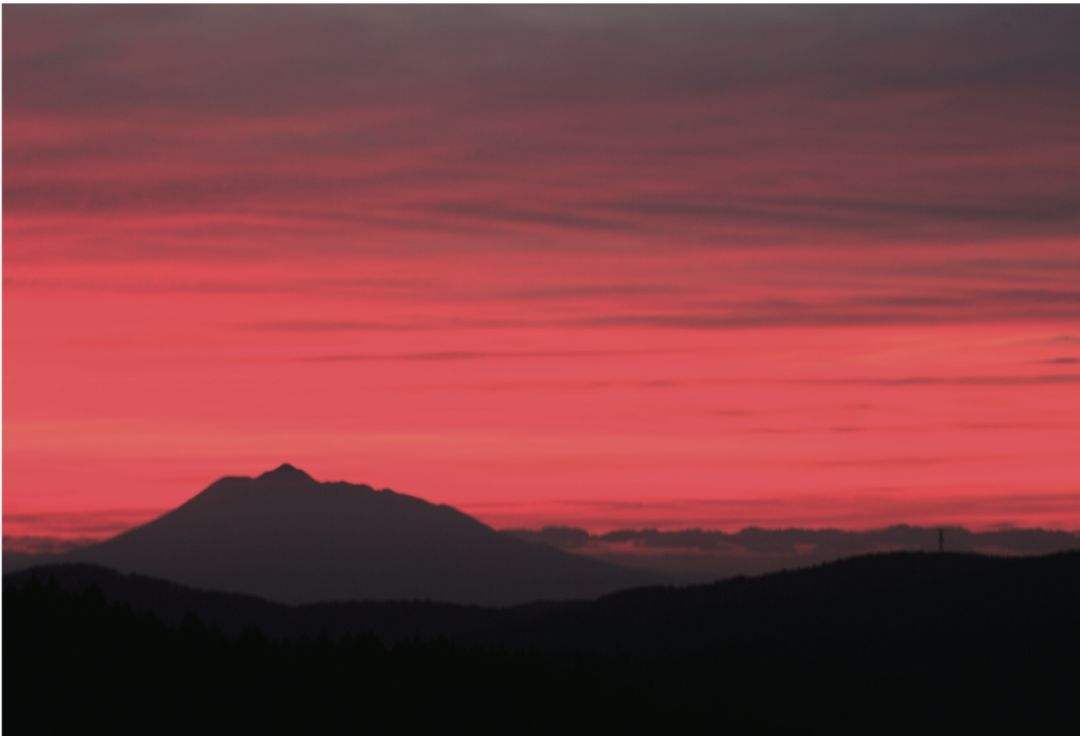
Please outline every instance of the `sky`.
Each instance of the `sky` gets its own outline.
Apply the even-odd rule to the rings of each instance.
[[[498,527],[567,523],[597,532],[627,526],[738,528],[749,525],[866,528],[899,522],[1080,528],[1080,51],[1080,9],[1068,7],[260,7],[4,6],[3,16],[3,504],[5,535],[89,537],[115,532],[180,503],[222,475],[254,475],[288,460],[321,479],[364,482],[452,504]]]

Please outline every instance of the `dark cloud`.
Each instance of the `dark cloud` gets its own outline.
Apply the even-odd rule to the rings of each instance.
[[[424,8],[286,7],[275,8],[209,7],[131,11],[82,7],[60,11],[23,7],[9,14],[6,43],[9,59],[33,68],[39,76],[54,79],[67,94],[54,100],[25,83],[10,83],[19,100],[41,107],[105,100],[134,109],[172,99],[176,105],[216,103],[221,111],[264,112],[289,105],[304,106],[328,96],[348,105],[347,93],[408,95],[422,85],[448,98],[466,92],[471,103],[496,90],[514,101],[535,99],[541,87],[554,104],[581,99],[603,88],[615,95],[696,95],[789,82],[834,97],[1004,84],[1022,91],[1033,82],[1048,87],[1075,78],[1077,13],[1068,7],[1025,12],[1010,8],[889,8],[873,9],[709,7]],[[198,73],[216,67],[218,74],[205,80],[164,74],[179,69],[182,52],[194,46],[204,53],[188,60]],[[152,87],[145,73],[161,71],[165,89]],[[84,77],[95,84],[78,95],[78,84]],[[242,49],[249,64],[229,64]],[[63,72],[81,72],[76,79],[64,80]],[[134,70],[116,63],[138,61]],[[648,52],[663,49],[670,53],[660,57]],[[246,87],[254,77],[264,84]],[[906,53],[919,46],[922,56]],[[278,99],[286,91],[295,99]]]
[[[586,212],[575,212],[573,206],[564,206],[559,209],[550,210],[520,209],[497,204],[480,204],[463,202],[438,204],[432,208],[435,213],[485,223],[511,222],[562,228],[579,229],[624,230],[633,228],[632,224],[622,221],[591,216]]]
[[[564,238],[649,236],[654,246],[728,248],[749,244],[847,245],[999,240],[1020,236],[1075,236],[1080,228],[1077,166],[1080,107],[1071,91],[1080,85],[1080,12],[1073,8],[935,8],[571,7],[551,8],[207,7],[143,9],[60,6],[12,8],[5,24],[5,208],[18,219],[31,215],[91,217],[210,213],[227,220],[257,213],[287,225],[375,229],[500,240],[499,248],[586,247]],[[347,252],[362,240],[354,229],[336,240]]]
[[[613,204],[609,208],[625,215],[669,221],[673,218],[701,223],[715,221],[730,225],[777,225],[823,229],[836,233],[850,232],[892,240],[922,240],[929,236],[948,234],[954,237],[971,233],[985,239],[994,237],[989,228],[995,228],[1000,237],[1013,237],[1019,232],[1074,232],[1080,224],[1080,197],[1070,194],[1062,195],[1055,201],[1040,197],[1018,198],[1015,192],[1008,192],[997,201],[991,194],[980,202],[898,201],[846,198],[825,198],[809,195],[780,200],[756,199],[730,195],[727,202],[695,201],[691,198],[658,200],[640,199]]]
[[[927,325],[950,323],[981,323],[1018,321],[1039,318],[1059,320],[1080,319],[1080,292],[1045,290],[1004,290],[966,295],[886,295],[816,301],[786,300],[727,302],[703,306],[692,311],[630,314],[602,314],[579,320],[582,326],[607,327],[644,327],[697,330],[747,329],[808,326]]]
[[[587,298],[596,300],[587,317],[524,317],[495,319],[482,317],[431,317],[394,321],[352,320],[348,319],[272,320],[240,324],[239,329],[272,332],[298,332],[408,331],[438,329],[624,328],[646,327],[661,329],[706,331],[767,328],[914,325],[1008,322],[1036,318],[1062,320],[1080,319],[1080,291],[1060,289],[1011,289],[870,295],[855,297],[824,298],[814,301],[797,299],[697,301],[692,310],[648,313],[619,313],[615,311],[630,298],[647,297],[685,302],[694,290],[662,286],[614,284],[517,291],[472,289],[465,290],[429,285],[426,293],[419,287],[409,296],[417,300],[426,299],[434,303],[517,300],[570,301]],[[347,296],[350,289],[345,286],[324,285],[326,289]],[[384,290],[375,285],[372,289],[394,293],[409,293],[390,284]],[[361,283],[351,290],[357,296],[369,295]]]

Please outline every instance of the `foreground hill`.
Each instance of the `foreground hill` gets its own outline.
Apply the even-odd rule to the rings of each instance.
[[[141,707],[200,722],[211,714],[250,726],[287,723],[306,728],[358,723],[374,728],[453,723],[504,728],[585,726],[670,729],[697,724],[738,733],[939,733],[946,729],[1045,732],[1075,720],[1075,695],[1080,687],[1080,552],[1033,558],[993,558],[974,555],[901,553],[855,558],[814,568],[698,586],[640,588],[590,600],[496,608],[425,603],[357,602],[288,606],[246,596],[208,592],[88,566],[43,567],[5,576],[5,720],[32,716],[51,725],[76,712],[80,721],[145,726]],[[51,709],[59,692],[68,710]]]
[[[1008,642],[1007,634],[1021,625],[1031,627],[1031,636],[1063,631],[1080,622],[1080,551],[1040,557],[998,558],[968,554],[899,553],[862,556],[815,567],[686,587],[657,586],[624,590],[589,601],[545,601],[499,608],[420,601],[337,601],[291,606],[251,596],[195,589],[161,580],[88,565],[51,565],[5,575],[4,591],[47,584],[72,594],[95,588],[105,599],[157,617],[172,626],[192,615],[229,635],[255,628],[275,637],[374,635],[390,642],[405,638],[446,638],[459,643],[538,648],[547,651],[665,653],[725,649],[735,642],[753,641],[762,646],[811,648],[844,641],[870,651],[928,636],[946,638],[953,647],[966,640],[978,644],[986,637]]]
[[[498,605],[547,598],[587,598],[647,580],[646,575],[502,534],[451,507],[432,504],[416,497],[344,482],[320,483],[293,466],[285,465],[254,478],[226,476],[181,506],[152,521],[109,540],[64,554],[62,561],[88,563],[158,577],[196,587],[247,593],[289,603],[342,599],[420,599]]]

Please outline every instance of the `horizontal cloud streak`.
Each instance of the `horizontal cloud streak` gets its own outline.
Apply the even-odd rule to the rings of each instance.
[[[907,386],[947,386],[951,387],[974,386],[1011,386],[1054,385],[1080,383],[1080,374],[1067,374],[1003,375],[937,376],[884,377],[878,378],[857,378],[801,379],[796,383],[816,385],[832,385],[900,387]]]
[[[365,354],[351,353],[308,356],[300,359],[307,362],[341,363],[358,362],[450,362],[495,359],[585,358],[612,357],[678,352],[687,352],[683,350],[646,349],[642,350],[624,349],[626,350],[610,350],[488,351],[456,351],[424,352],[393,354]]]
[[[488,319],[473,317],[414,320],[410,322],[388,323],[341,319],[267,321],[240,325],[244,329],[274,332],[340,332],[389,330],[462,329],[639,328],[690,330],[726,330],[807,327],[822,327],[1001,323],[1037,319],[1080,320],[1080,291],[1039,289],[984,290],[960,295],[939,293],[870,296],[840,299],[747,301],[727,301],[701,307],[691,311],[632,314],[602,313],[615,307],[608,298],[618,300],[626,296],[645,296],[659,301],[686,300],[686,290],[647,289],[624,291],[614,284],[611,288],[593,287],[543,294],[543,300],[572,302],[582,297],[592,297],[595,315],[583,318],[522,318]],[[443,302],[499,301],[516,298],[502,295],[440,293],[436,287],[429,298]],[[538,298],[527,294],[526,299]]]
[[[61,539],[98,539],[114,535],[151,519],[161,513],[161,509],[134,508],[130,509],[119,509],[49,512],[20,512],[4,514],[5,538],[9,536],[16,538],[28,537],[28,531],[37,536]]]

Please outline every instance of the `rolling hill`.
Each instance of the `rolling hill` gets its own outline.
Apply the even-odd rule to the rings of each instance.
[[[220,717],[270,730],[324,724],[363,724],[369,728],[439,728],[449,721],[480,727],[521,730],[612,729],[718,729],[737,733],[908,734],[919,732],[1067,732],[1075,723],[1080,651],[1080,552],[1037,557],[996,558],[967,554],[896,553],[858,557],[811,568],[703,585],[630,589],[589,601],[567,601],[489,608],[425,602],[351,601],[289,606],[249,596],[194,590],[177,584],[85,565],[44,566],[5,576],[5,726],[25,720],[48,728],[100,722],[137,731],[165,713],[194,727]]]

